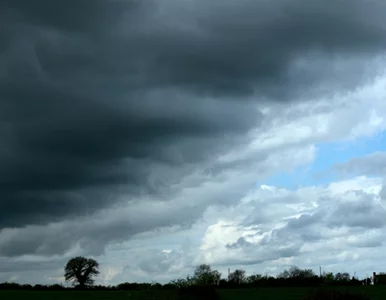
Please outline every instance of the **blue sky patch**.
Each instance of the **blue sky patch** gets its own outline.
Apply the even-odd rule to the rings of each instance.
[[[315,160],[311,164],[297,168],[291,172],[279,172],[265,180],[257,183],[259,185],[263,184],[277,186],[289,189],[295,189],[302,186],[319,185],[327,184],[342,178],[342,176],[338,177],[330,168],[337,163],[345,162],[353,158],[366,156],[375,152],[386,150],[386,130],[376,135],[369,137],[364,137],[349,141],[344,141],[316,144],[317,151]]]

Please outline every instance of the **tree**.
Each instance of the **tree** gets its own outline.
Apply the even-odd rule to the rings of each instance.
[[[255,284],[253,285],[259,284],[257,283],[263,279],[263,276],[259,274],[254,274],[249,276],[248,276],[246,280],[248,284]]]
[[[73,281],[74,285],[77,281],[79,287],[82,288],[86,287],[88,285],[92,285],[94,281],[91,277],[99,275],[99,269],[98,271],[99,266],[98,262],[93,259],[79,256],[73,258],[68,261],[64,269],[65,271],[65,281]]]
[[[325,282],[330,282],[334,281],[334,274],[331,272],[325,273],[327,272],[323,272],[322,277],[323,279],[324,277]]]
[[[349,273],[339,273],[341,272],[335,274],[335,280],[338,281],[342,282],[346,282],[350,281],[350,277]]]
[[[216,270],[212,270],[210,266],[211,265],[203,264],[196,267],[193,278],[196,284],[207,285],[218,285],[220,281],[221,277],[221,273],[220,273]]]
[[[221,273],[219,271],[215,270],[213,270],[211,274],[211,284],[214,285],[219,285],[221,278]]]
[[[308,279],[313,277],[316,276],[312,269],[306,269],[302,270],[295,266],[294,266],[287,270],[277,275],[279,276],[276,277],[286,279],[291,278],[304,279]]]
[[[283,272],[278,274],[277,277],[277,278],[282,279],[286,279],[290,278],[290,272],[288,270],[284,270]]]
[[[186,279],[181,278],[179,279],[170,281],[169,283],[174,286],[178,288],[185,288],[190,286],[194,283],[194,279],[188,275]]]
[[[246,282],[246,274],[245,270],[238,269],[233,272],[229,274],[229,282],[231,282],[235,284],[240,285]]]

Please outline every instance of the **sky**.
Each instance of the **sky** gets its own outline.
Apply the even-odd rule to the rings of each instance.
[[[386,2],[382,0],[236,0],[98,0],[36,1],[2,0],[0,11],[0,280],[36,284],[63,283],[64,265],[72,257],[80,255],[98,259],[101,273],[95,283],[110,285],[126,282],[165,282],[192,274],[195,266],[206,262],[226,276],[228,269],[242,268],[248,273],[275,275],[292,266],[330,272],[348,272],[362,278],[374,272],[386,271],[384,256],[386,249],[386,67]]]

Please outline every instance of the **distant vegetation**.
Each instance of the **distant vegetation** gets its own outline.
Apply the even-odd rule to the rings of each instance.
[[[276,277],[257,274],[247,276],[245,271],[240,269],[235,270],[229,274],[226,279],[221,277],[222,274],[218,271],[212,269],[210,265],[204,264],[197,266],[194,272],[193,276],[173,280],[166,284],[152,283],[131,283],[127,282],[121,283],[115,286],[109,286],[93,285],[93,278],[99,274],[99,266],[98,262],[90,258],[78,257],[73,257],[66,265],[64,269],[64,276],[66,280],[73,283],[73,288],[67,288],[59,284],[49,285],[37,285],[10,283],[8,282],[0,283],[0,289],[5,290],[66,290],[79,289],[102,290],[152,290],[185,289],[195,286],[210,286],[222,289],[253,288],[260,287],[287,287],[291,286],[302,287],[341,286],[357,286],[373,284],[372,278],[367,278],[363,280],[359,280],[351,276],[347,273],[324,273],[319,276],[314,273],[311,269],[301,269],[297,267],[293,267],[280,273]]]

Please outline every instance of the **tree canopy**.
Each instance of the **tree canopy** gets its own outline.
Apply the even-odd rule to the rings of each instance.
[[[239,285],[240,285],[246,282],[246,278],[247,279],[245,270],[237,269],[236,270],[229,274],[229,276],[228,280],[233,283]]]
[[[202,265],[197,266],[194,273],[193,279],[196,284],[207,285],[218,285],[220,281],[221,277],[221,273],[216,270],[212,270],[210,265],[204,264],[200,264]]]
[[[65,281],[71,281],[75,284],[78,283],[79,288],[83,288],[94,283],[93,276],[97,276],[99,273],[99,265],[97,261],[93,259],[79,256],[73,258],[68,261],[65,267]]]

